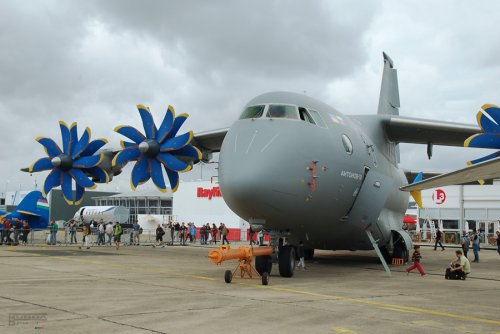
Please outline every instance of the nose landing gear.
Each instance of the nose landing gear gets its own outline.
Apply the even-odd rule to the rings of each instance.
[[[292,277],[294,273],[295,269],[295,260],[296,256],[295,247],[290,245],[286,245],[281,247],[278,253],[279,270],[281,277]]]

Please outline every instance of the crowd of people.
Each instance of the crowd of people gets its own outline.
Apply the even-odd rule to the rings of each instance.
[[[120,236],[128,232],[129,237],[127,244],[132,245],[140,245],[140,237],[143,232],[142,228],[137,221],[132,224],[131,228],[127,229],[123,228],[118,222],[104,222],[101,218],[100,222],[92,221],[80,225],[76,220],[71,220],[66,226],[66,231],[69,235],[69,244],[79,244],[77,237],[77,231],[81,229],[83,236],[81,242],[80,248],[84,247],[88,249],[94,244],[98,246],[103,245],[111,245],[113,241],[117,249],[122,241]],[[178,244],[181,245],[194,244],[198,242],[202,245],[206,245],[217,244],[218,241],[224,244],[229,244],[228,238],[229,230],[224,223],[220,223],[218,227],[214,222],[211,226],[207,223],[203,225],[198,229],[193,222],[170,222],[165,226],[157,225],[155,232],[155,237],[156,245],[161,246]],[[48,227],[49,233],[47,239],[47,244],[54,245],[57,243],[57,234],[58,228],[55,222],[51,221]],[[164,244],[164,237],[167,231],[170,233],[170,240]]]
[[[166,227],[170,232],[170,244],[172,245],[177,242],[181,245],[186,245],[189,241],[192,245],[198,241],[197,237],[199,233],[199,241],[201,245],[215,244],[216,245],[218,241],[223,244],[229,244],[228,238],[229,230],[223,222],[217,227],[215,223],[210,224],[206,223],[199,228],[199,231],[193,222],[183,223],[170,221]],[[165,232],[162,227],[158,224],[156,231],[156,242],[163,245],[163,236]]]
[[[15,218],[11,220],[2,218],[0,221],[0,245],[4,244],[7,245],[18,245],[21,241],[21,243],[26,244],[28,240],[28,236],[31,231],[28,221]]]

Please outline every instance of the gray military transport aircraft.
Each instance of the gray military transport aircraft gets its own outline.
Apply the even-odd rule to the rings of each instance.
[[[410,195],[399,188],[407,184],[411,173],[405,173],[399,166],[399,143],[417,143],[427,145],[427,153],[431,158],[433,145],[463,146],[464,139],[480,131],[478,126],[398,116],[400,104],[396,70],[391,59],[384,53],[384,68],[377,115],[345,115],[328,105],[305,95],[286,92],[272,92],[255,97],[244,108],[238,120],[228,129],[195,134],[194,143],[203,153],[205,159],[209,158],[211,152],[220,152],[218,178],[224,200],[233,211],[249,223],[254,231],[262,229],[270,235],[271,244],[277,246],[277,257],[255,259],[258,272],[270,272],[272,262],[278,262],[280,276],[291,277],[295,269],[295,247],[302,240],[310,258],[314,249],[341,250],[370,250],[375,248],[383,263],[391,257],[406,258],[413,242],[401,226]]]
[[[396,70],[391,59],[384,53],[384,67],[377,115],[345,115],[330,106],[305,95],[283,92],[272,92],[255,97],[244,108],[239,118],[231,128],[199,133],[193,137],[192,132],[177,135],[188,114],[176,115],[169,105],[160,127],[156,126],[149,108],[138,104],[138,109],[144,125],[144,134],[132,126],[118,126],[114,130],[132,141],[121,141],[122,150],[101,149],[108,141],[103,138],[90,141],[91,133],[88,127],[79,138],[76,123],[69,125],[61,121],[62,150],[51,138],[40,137],[36,139],[44,148],[47,155],[22,170],[29,173],[51,170],[44,183],[43,194],[60,185],[65,199],[71,205],[79,205],[86,188],[94,188],[96,183],[109,182],[129,162],[135,161],[131,176],[131,189],[151,179],[160,191],[167,191],[162,169],[166,171],[172,192],[179,186],[179,173],[190,170],[194,162],[210,160],[213,152],[220,152],[218,178],[224,200],[235,213],[248,222],[254,231],[262,230],[270,236],[270,242],[276,251],[273,256],[257,257],[256,266],[260,273],[271,271],[272,263],[278,262],[280,275],[290,277],[295,271],[295,250],[300,241],[304,242],[308,258],[313,256],[313,249],[344,250],[375,250],[389,273],[385,260],[392,257],[407,258],[412,244],[410,237],[402,228],[403,218],[408,205],[409,195],[406,191],[415,191],[432,187],[500,176],[499,153],[477,160],[481,162],[462,170],[408,185],[413,173],[399,169],[399,143],[417,143],[427,145],[427,154],[431,158],[433,145],[463,146],[465,139],[481,131],[478,126],[398,116],[400,105]],[[500,107],[484,105],[497,113],[493,117],[485,111],[477,118],[482,128],[490,132],[467,139],[468,144],[489,147],[499,132]]]

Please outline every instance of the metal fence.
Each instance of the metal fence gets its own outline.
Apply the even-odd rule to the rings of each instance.
[[[9,232],[9,241],[6,234],[0,234],[3,237],[0,244],[13,245],[79,245],[83,245],[83,234],[80,230],[75,232],[76,242],[74,236],[72,239],[72,233],[67,229],[59,229],[55,235],[55,239],[54,241],[50,230],[47,229],[43,230],[32,230],[28,233],[26,243],[22,237],[22,233],[18,233],[16,238],[14,232]],[[156,234],[155,230],[143,230],[139,237],[140,243],[151,244],[156,243]],[[121,237],[121,244],[126,245],[130,245],[134,243],[132,229],[123,229],[123,233]],[[92,228],[90,236],[90,243],[93,245],[97,245],[99,238],[99,234],[96,228]],[[163,236],[163,244],[172,244],[170,229],[165,228],[165,233]],[[108,234],[104,233],[104,244],[114,244],[113,236],[110,238]],[[180,239],[176,234],[174,242],[178,243]]]
[[[417,233],[416,231],[408,231],[414,242],[423,243],[430,243],[434,244],[435,240],[430,231],[423,232],[423,231]],[[462,234],[459,232],[444,232],[443,236],[441,241],[446,244],[459,245],[461,241]],[[496,237],[496,233],[484,233],[481,239],[481,246],[496,246],[497,244]]]

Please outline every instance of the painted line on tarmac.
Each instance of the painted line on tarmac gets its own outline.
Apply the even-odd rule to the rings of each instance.
[[[428,314],[443,317],[483,323],[495,325],[500,325],[500,321],[496,320],[487,319],[471,316],[457,314],[438,311],[395,304],[391,304],[375,301],[356,298],[346,297],[316,293],[306,291],[287,288],[268,286],[264,286],[256,284],[241,282],[235,282],[235,284],[271,289],[272,290],[304,295],[314,296],[326,298],[332,300],[339,300],[370,305],[385,309],[402,312],[406,312],[420,314]]]
[[[500,320],[494,320],[445,312],[394,304],[390,304],[381,302],[357,298],[338,296],[293,289],[273,286],[266,286],[254,283],[238,282],[233,282],[233,284],[258,288],[263,288],[277,291],[325,298],[331,300],[338,300],[361,304],[370,305],[385,309],[401,312],[407,312],[419,314],[427,314],[447,318],[451,318],[494,325],[500,325]],[[186,277],[201,280],[217,280],[212,277],[197,275],[186,274],[150,268],[136,268],[142,272],[159,273],[181,277]],[[119,263],[113,263],[84,259],[80,259],[61,257],[53,257],[53,258],[65,261],[77,261],[120,268],[131,269],[131,267],[127,265],[123,265]]]

